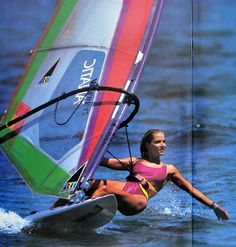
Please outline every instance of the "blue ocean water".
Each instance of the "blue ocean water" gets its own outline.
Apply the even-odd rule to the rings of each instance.
[[[160,128],[166,131],[168,148],[163,162],[175,164],[183,174],[188,179],[201,191],[227,209],[231,217],[229,221],[218,221],[213,212],[170,183],[154,198],[144,212],[136,216],[126,217],[118,213],[111,223],[93,232],[70,235],[45,235],[21,233],[20,229],[25,223],[23,217],[33,210],[44,210],[55,200],[53,198],[32,194],[6,158],[0,152],[0,246],[95,246],[132,246],[236,246],[236,198],[235,194],[236,158],[236,113],[235,98],[236,92],[235,65],[236,45],[235,15],[236,1],[211,0],[199,1],[173,0],[166,1],[158,31],[146,66],[136,92],[141,102],[140,112],[129,126],[129,132],[133,156],[139,156],[139,141],[143,133],[149,128]],[[1,34],[0,45],[0,60],[1,64],[0,77],[0,114],[4,112],[28,60],[27,52],[33,48],[38,40],[56,5],[57,0],[11,0],[6,3],[1,0],[0,25]],[[124,131],[120,130],[115,137],[110,150],[119,157],[127,156],[128,152],[124,136]],[[123,179],[126,173],[112,171],[101,167],[95,176],[104,178]]]

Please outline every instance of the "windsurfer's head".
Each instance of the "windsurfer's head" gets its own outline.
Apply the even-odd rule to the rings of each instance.
[[[158,156],[163,155],[166,147],[165,136],[165,132],[161,130],[157,129],[149,129],[144,135],[141,141],[140,148],[141,156],[143,159],[147,159],[154,155],[154,156]]]

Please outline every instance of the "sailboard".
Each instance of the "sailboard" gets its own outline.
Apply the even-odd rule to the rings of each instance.
[[[0,148],[17,170],[31,190],[35,193],[67,198],[77,190],[83,188],[87,180],[92,178],[102,159],[118,128],[128,124],[138,111],[139,102],[134,93],[154,37],[164,0],[70,0],[61,0],[37,45],[31,52],[30,60],[2,119],[0,129]],[[128,118],[124,120],[129,105],[134,105]]]
[[[93,199],[89,199],[81,203],[73,204],[60,207],[54,209],[50,209],[33,214],[24,218],[29,223],[24,226],[22,230],[26,232],[49,233],[59,233],[86,232],[94,229],[104,225],[109,222],[114,216],[116,212],[117,203],[114,195],[105,195],[107,196],[100,197]]]

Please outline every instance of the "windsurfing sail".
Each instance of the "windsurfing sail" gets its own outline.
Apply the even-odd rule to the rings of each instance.
[[[38,193],[66,197],[78,184],[82,187],[86,180],[92,177],[101,161],[112,138],[122,122],[127,106],[131,103],[136,104],[135,109],[127,121],[132,118],[138,107],[138,100],[133,93],[136,87],[155,33],[163,4],[163,0],[71,0],[61,0],[35,49],[31,51],[30,61],[2,120],[0,130],[0,147],[26,182],[33,192]]]

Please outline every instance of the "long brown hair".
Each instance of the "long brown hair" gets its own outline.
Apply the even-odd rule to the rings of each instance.
[[[156,133],[163,133],[165,136],[165,132],[161,130],[157,129],[151,129],[147,131],[144,135],[142,139],[140,144],[140,148],[141,158],[146,159],[148,158],[148,151],[146,147],[146,144],[151,142],[153,138],[153,134]]]

